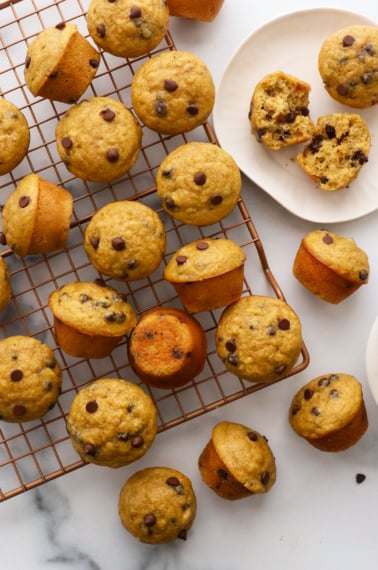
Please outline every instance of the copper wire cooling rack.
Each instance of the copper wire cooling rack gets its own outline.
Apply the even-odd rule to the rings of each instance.
[[[16,0],[0,3],[0,95],[11,101],[26,115],[30,128],[31,141],[27,157],[10,174],[0,177],[1,204],[25,175],[33,172],[70,190],[74,198],[74,214],[66,249],[43,256],[30,256],[23,260],[4,247],[1,253],[10,269],[13,295],[11,303],[0,317],[0,338],[18,334],[33,336],[52,347],[63,370],[63,388],[57,404],[42,420],[19,424],[0,423],[0,502],[85,465],[73,450],[66,431],[65,419],[74,395],[85,384],[99,377],[119,377],[139,383],[128,364],[126,352],[127,337],[108,358],[88,360],[71,357],[60,350],[54,339],[51,316],[47,302],[50,292],[65,283],[76,280],[93,280],[99,277],[88,261],[82,245],[85,228],[93,213],[108,202],[122,199],[139,200],[153,208],[161,215],[166,227],[167,249],[165,263],[179,246],[192,240],[204,237],[228,237],[240,244],[247,256],[247,264],[253,274],[254,292],[285,298],[269,267],[261,241],[242,198],[229,216],[220,223],[207,227],[190,227],[176,222],[165,214],[156,195],[155,176],[160,162],[173,148],[190,141],[217,142],[209,123],[185,135],[170,137],[161,136],[143,127],[143,146],[139,159],[130,173],[110,184],[87,183],[72,176],[61,162],[57,153],[54,136],[57,120],[67,109],[67,105],[34,98],[25,86],[23,76],[25,56],[28,44],[44,28],[62,21],[75,23],[83,35],[88,37],[85,17],[89,0]],[[158,409],[160,432],[261,389],[262,385],[246,383],[226,371],[215,352],[214,335],[220,311],[195,314],[208,336],[208,353],[205,369],[193,382],[173,391],[144,388],[152,397]],[[161,45],[153,52],[142,58],[125,60],[103,53],[98,73],[84,97],[107,96],[121,100],[131,109],[130,88],[133,75],[144,60],[163,51],[177,49],[169,32]],[[154,306],[181,306],[173,288],[164,281],[161,267],[147,279],[128,283],[106,281],[115,288],[123,291],[139,316]],[[303,345],[300,362],[290,371],[290,377],[307,367],[309,361],[308,349]],[[243,294],[252,294],[252,290],[246,279]]]

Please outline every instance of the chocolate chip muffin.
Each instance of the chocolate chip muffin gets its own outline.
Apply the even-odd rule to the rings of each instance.
[[[57,149],[60,157],[69,171],[76,176],[85,180],[96,182],[107,182],[119,177],[128,172],[136,162],[141,148],[142,131],[140,126],[131,112],[124,104],[109,97],[93,97],[82,101],[68,110],[58,122],[56,129],[56,139]]]
[[[370,270],[368,256],[356,243],[353,238],[348,237],[323,229],[319,229],[308,233],[301,241],[293,263],[293,274],[302,285],[312,293],[325,301],[335,304],[339,303],[347,298],[355,292],[363,285],[368,283]]]
[[[28,123],[23,113],[11,102],[0,96],[0,175],[6,174],[15,168],[24,158],[28,150],[30,142],[30,135]]]
[[[202,60],[196,55],[190,52],[174,50],[152,57],[142,64],[136,72],[132,82],[131,94],[134,111],[142,122],[152,130],[163,134],[174,135],[190,131],[206,122],[213,108],[215,100],[215,87],[210,71]]]
[[[277,71],[267,75],[259,81],[255,87],[251,98],[248,118],[250,123],[251,132],[259,143],[272,150],[278,150],[284,147],[297,144],[311,139],[314,126],[309,109],[309,95],[311,88],[310,84],[281,71]]]
[[[118,468],[132,463],[144,456],[151,446],[157,433],[157,411],[151,398],[138,386],[126,380],[117,378],[101,378],[82,388],[76,395],[70,407],[67,419],[67,428],[73,447],[85,462],[113,468]]]
[[[41,254],[59,250],[65,246],[69,233],[73,209],[73,198],[69,191],[42,178],[34,172],[24,177],[13,192],[9,195],[4,205],[2,214],[3,232],[4,239],[10,248],[21,257],[31,254]]]
[[[325,191],[333,191],[348,187],[351,182],[357,177],[363,165],[367,163],[371,139],[367,123],[357,114],[347,113],[336,113],[319,117],[311,140],[297,156],[297,162],[319,188]]]
[[[189,312],[197,312],[211,310],[229,305],[239,299],[242,293],[244,282],[244,267],[246,256],[241,247],[231,239],[225,238],[214,239],[210,238],[204,238],[189,243],[178,249],[168,262],[163,273],[164,279],[174,287],[182,303]]]
[[[137,57],[148,53],[158,46],[167,32],[169,23],[169,11],[165,0],[117,0],[117,2],[110,2],[106,0],[91,0],[88,10],[87,19],[88,30],[95,43],[105,51],[119,57],[130,58]]]
[[[17,335],[0,340],[0,419],[9,422],[26,422],[41,418],[55,405],[61,390],[62,380],[62,372],[51,348],[37,339],[32,337]]]
[[[140,202],[126,200],[109,203],[95,213],[85,230],[84,247],[90,261],[100,273],[111,276],[115,279],[125,281],[133,281],[147,277],[158,268],[165,252],[166,243],[165,228],[158,214],[149,207]]]
[[[320,450],[333,452],[345,450],[354,445],[362,436],[368,428],[368,421],[363,396],[362,385],[353,375],[342,373],[332,373],[316,377],[301,388],[294,396],[290,406],[289,415],[289,422],[295,432],[313,446]]]
[[[207,341],[205,333],[199,321],[182,310],[174,307],[157,307],[146,312],[139,320],[130,334],[128,341],[128,354],[130,364],[140,379],[146,384],[164,389],[170,389],[179,387],[193,380],[203,369],[206,361],[207,349]]]
[[[24,74],[26,84],[33,95],[70,104],[74,103],[83,95],[96,73],[100,62],[100,54],[79,32],[76,24],[63,22],[42,30],[29,45],[27,51]]]
[[[54,321],[54,328],[57,342],[64,351],[73,356],[84,358],[103,358],[109,355],[122,339],[134,326],[136,322],[136,317],[133,309],[127,301],[125,296],[111,287],[92,282],[71,282],[55,290],[50,294],[48,302]]]
[[[266,438],[257,431],[238,423],[225,421],[219,423],[213,428],[211,437],[201,454],[198,461],[199,470],[203,480],[217,495],[224,499],[231,500],[236,500],[267,492],[271,489],[276,480],[276,468],[274,456]]]
[[[162,467],[147,467],[133,474],[126,482],[121,489],[118,506],[120,519],[124,528],[138,540],[143,543],[152,544],[160,544],[169,543],[177,539],[186,540],[188,532],[192,526],[196,515],[197,504],[196,497],[190,479],[181,472],[170,467]]]
[[[0,313],[4,311],[8,305],[11,299],[11,278],[9,270],[7,264],[3,258],[4,257],[0,257]]]
[[[164,208],[172,217],[188,225],[203,226],[214,224],[228,215],[234,208],[240,195],[241,185],[241,174],[235,161],[228,153],[216,145],[204,142],[190,142],[173,149],[161,163],[156,178],[157,192]]]
[[[318,68],[324,87],[332,98],[341,103],[354,108],[367,108],[375,105],[378,101],[378,27],[370,25],[353,25],[338,30],[327,37],[321,46],[318,57]]]
[[[284,300],[260,295],[251,295],[240,299],[225,309],[220,318],[216,332],[216,352],[228,370],[237,376],[250,382],[271,383],[280,379],[287,375],[296,363],[301,352],[302,344],[301,324],[299,318],[292,308]]]

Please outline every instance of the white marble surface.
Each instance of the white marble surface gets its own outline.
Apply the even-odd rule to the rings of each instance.
[[[300,287],[291,274],[293,256],[301,237],[316,226],[291,215],[259,189],[245,180],[243,194],[264,245],[271,267],[288,299],[301,316],[305,339],[311,354],[310,366],[297,376],[159,435],[149,453],[135,465],[115,471],[98,467],[88,466],[0,504],[1,567],[5,569],[56,570],[71,568],[86,570],[275,570],[279,568],[294,570],[376,568],[378,513],[378,411],[366,381],[365,364],[365,348],[369,332],[378,313],[378,211],[364,218],[329,228],[354,237],[370,256],[371,276],[369,284],[341,305],[331,306],[313,297]],[[191,477],[198,499],[198,515],[187,540],[164,546],[151,546],[140,544],[125,532],[118,519],[117,501],[120,488],[129,475],[137,469],[156,464],[174,466]],[[329,454],[316,451],[294,435],[287,421],[287,411],[292,395],[304,383],[317,374],[344,371],[356,375],[363,383],[370,425],[367,433],[357,445],[343,453]],[[202,483],[197,468],[197,459],[215,423],[224,419],[242,422],[264,433],[268,438],[277,460],[277,481],[270,493],[234,503],[221,500]],[[319,3],[309,1],[255,2],[248,0],[225,0],[224,6],[216,21],[209,25],[173,19],[171,27],[178,48],[193,50],[206,60],[217,84],[228,59],[243,39],[259,26],[277,16],[291,11],[319,7],[334,7],[358,12],[377,20],[377,10],[371,1],[335,0]],[[356,473],[364,473],[367,479],[359,486],[355,479]],[[372,160],[376,152],[376,141],[373,141]]]

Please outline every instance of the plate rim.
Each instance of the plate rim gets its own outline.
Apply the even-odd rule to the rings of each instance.
[[[378,372],[378,353],[377,349],[378,343],[378,315],[372,325],[368,337],[365,353],[365,367],[367,380],[371,393],[376,404],[378,404],[378,373],[377,376],[377,382],[374,384],[372,377],[374,374],[374,372]]]

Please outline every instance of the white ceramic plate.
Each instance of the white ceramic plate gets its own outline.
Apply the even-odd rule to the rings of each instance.
[[[378,124],[378,108],[356,110],[338,103],[332,99],[324,89],[317,67],[318,51],[327,36],[337,30],[352,24],[374,24],[363,16],[335,9],[312,9],[288,14],[266,24],[247,38],[233,56],[227,66],[219,84],[213,114],[214,128],[220,145],[233,156],[242,172],[289,211],[301,218],[318,223],[333,223],[353,220],[378,209],[378,161],[374,156],[377,152]],[[284,71],[310,83],[310,111],[313,119],[328,113],[349,111],[358,113],[367,121],[372,138],[369,160],[349,187],[335,192],[326,192],[317,188],[296,162],[295,156],[302,147],[297,145],[276,151],[270,151],[257,142],[250,132],[248,117],[249,105],[253,90],[258,81],[268,74],[278,70]]]
[[[378,405],[378,317],[374,323],[370,332],[367,344],[366,353],[366,370],[368,382],[374,399]]]

